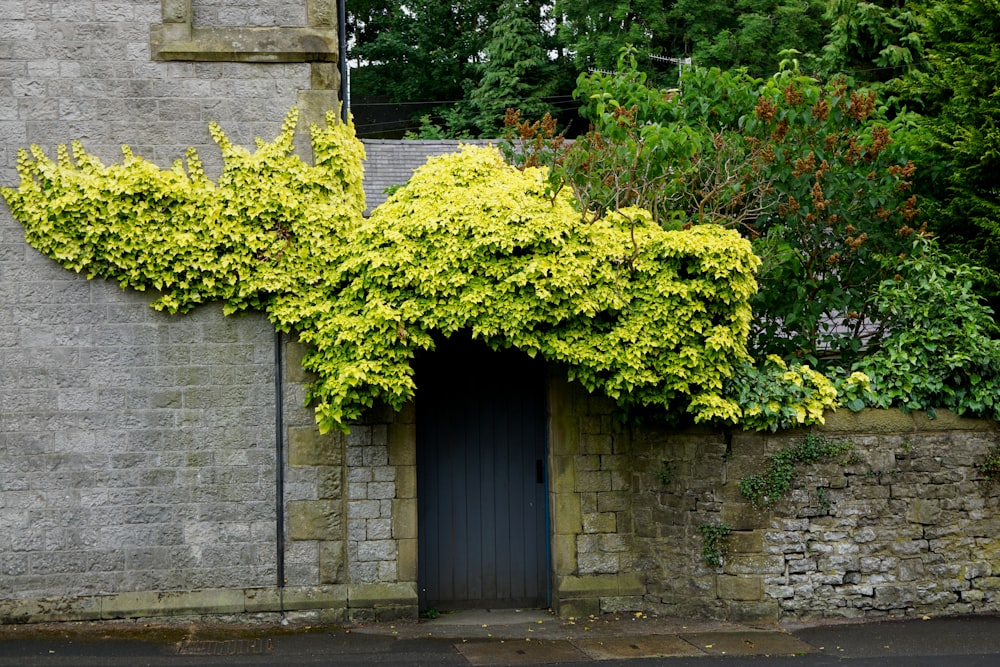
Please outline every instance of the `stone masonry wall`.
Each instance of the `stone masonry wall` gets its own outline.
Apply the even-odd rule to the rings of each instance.
[[[306,2],[290,2],[286,0],[254,0],[250,2],[246,0],[192,0],[193,23],[200,26],[307,26]]]
[[[601,397],[586,394],[578,385],[566,383],[564,374],[554,368],[549,377],[549,479],[552,553],[553,605],[561,616],[580,616],[643,606],[641,596],[645,588],[635,550],[635,517],[631,490],[632,442],[630,430],[613,418],[613,402]]]
[[[844,464],[828,463],[806,469],[787,500],[777,505],[762,524],[745,523],[742,527],[752,527],[752,550],[733,556],[730,572],[760,577],[765,605],[777,605],[780,616],[876,617],[885,615],[938,614],[951,615],[1000,610],[1000,498],[995,488],[989,488],[977,467],[1000,441],[995,423],[958,419],[946,412],[931,422],[923,414],[871,413],[860,416],[842,414],[823,430],[828,437],[853,443],[858,455]],[[756,537],[763,543],[758,551]]]
[[[550,382],[550,452],[554,603],[564,617],[612,611],[642,611],[673,615],[747,620],[994,612],[1000,609],[1000,490],[987,485],[978,467],[1000,442],[1000,430],[995,422],[961,419],[942,411],[931,421],[925,414],[878,411],[829,413],[826,425],[812,431],[823,438],[852,445],[849,451],[836,459],[796,468],[791,491],[770,509],[756,509],[738,490],[740,478],[765,471],[770,455],[804,441],[807,429],[768,434],[701,428],[676,430],[648,427],[625,428],[613,418],[613,405],[553,376]],[[720,568],[707,566],[703,558],[703,525],[730,527]]]
[[[0,620],[91,618],[192,610],[234,612],[278,609],[276,586],[274,330],[260,314],[225,319],[217,307],[205,306],[188,315],[171,317],[148,308],[151,298],[69,272],[30,248],[5,204],[0,204]],[[197,148],[211,177],[220,171],[220,153],[208,134],[208,122],[217,121],[234,142],[252,147],[254,137],[273,138],[291,106],[299,104],[313,119],[335,100],[335,64],[308,61],[309,54],[267,62],[230,62],[214,53],[209,62],[164,59],[151,51],[155,26],[182,19],[208,25],[300,25],[329,13],[323,1],[241,3],[206,0],[184,1],[0,0],[0,185],[17,186],[16,150],[36,143],[52,156],[56,145],[77,140],[107,163],[121,160],[120,144],[129,143],[136,153],[166,168],[190,146]],[[285,519],[292,532],[286,560],[287,600],[308,608],[324,581],[346,582],[337,539],[305,540],[293,502]],[[337,502],[343,481],[291,463],[289,498]],[[290,441],[301,447],[316,429],[294,382],[286,399]]]
[[[275,574],[273,360],[270,325],[261,317],[227,320],[212,308],[202,308],[183,318],[168,318],[149,309],[149,297],[123,293],[113,284],[84,281],[22,246],[19,252],[6,252],[0,262],[2,285],[0,378],[0,599],[97,596],[136,592],[272,585]]]
[[[416,617],[416,498],[414,405],[410,404],[397,414],[383,407],[371,409],[362,421],[352,426],[349,433],[319,434],[312,412],[305,404],[306,386],[313,378],[301,369],[302,345],[292,340],[286,346],[285,422],[288,446],[286,477],[286,584],[301,589],[293,594],[299,602],[305,600],[319,611],[320,618],[329,621],[391,619],[403,616]]]
[[[411,402],[399,414],[385,408],[370,411],[367,423],[353,427],[346,439],[348,491],[347,512],[347,559],[350,585],[349,615],[352,620],[389,620],[399,617],[417,617],[417,514],[415,409]]]
[[[637,555],[643,571],[653,573],[646,580],[645,608],[656,612],[720,617],[732,620],[973,613],[1000,610],[1000,497],[986,485],[977,467],[1000,441],[996,423],[957,418],[946,411],[931,421],[923,413],[906,415],[893,411],[870,411],[859,414],[842,411],[827,416],[827,425],[815,431],[824,438],[853,445],[851,450],[835,460],[796,468],[791,492],[767,511],[754,509],[737,489],[741,477],[766,470],[767,457],[804,439],[804,430],[778,434],[691,432],[636,436],[633,481]],[[703,524],[725,524],[733,529],[721,568],[707,567],[701,557]]]

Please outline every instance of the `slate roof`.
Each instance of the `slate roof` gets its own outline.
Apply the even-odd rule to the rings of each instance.
[[[369,212],[388,198],[384,191],[389,187],[406,183],[412,175],[414,170],[424,164],[429,157],[460,151],[460,146],[471,144],[483,146],[492,143],[496,144],[496,140],[405,140],[361,139],[366,153],[364,180],[364,188]]]

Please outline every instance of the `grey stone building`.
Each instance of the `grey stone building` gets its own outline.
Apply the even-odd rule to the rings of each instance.
[[[757,511],[739,494],[737,482],[804,434],[765,435],[701,429],[679,432],[632,428],[616,420],[610,402],[566,381],[563,370],[457,343],[419,361],[417,400],[398,413],[376,408],[347,435],[320,435],[304,402],[306,378],[298,361],[303,349],[257,314],[226,318],[212,305],[175,318],[149,309],[152,297],[71,273],[31,248],[7,207],[0,204],[0,623],[196,614],[305,614],[326,620],[414,617],[420,605],[552,605],[565,616],[629,609],[738,619],[996,611],[1000,606],[999,500],[976,467],[999,441],[996,423],[887,413],[831,415],[825,434],[854,443],[853,457],[803,469],[789,497],[766,511]],[[77,139],[106,162],[118,161],[122,143],[164,167],[195,146],[212,176],[221,166],[207,126],[213,120],[239,145],[276,135],[290,106],[300,106],[303,126],[337,105],[339,83],[335,2],[328,0],[0,0],[0,184],[15,186],[17,149],[36,143],[52,155],[56,145]],[[369,204],[431,153],[455,149],[453,143],[369,144]],[[701,526],[727,524],[732,532],[719,566],[704,563]]]
[[[224,318],[218,308],[204,307],[187,317],[171,318],[149,309],[150,297],[66,271],[25,244],[22,230],[5,205],[0,206],[0,570],[0,618],[86,618],[150,612],[150,591],[175,591],[179,595],[153,607],[234,612],[316,606],[310,599],[321,594],[321,542],[302,539],[279,549],[279,531],[288,527],[297,502],[307,503],[329,492],[314,470],[288,469],[283,499],[276,498],[276,415],[284,405],[284,429],[312,425],[300,388],[276,360],[277,338],[264,316]],[[121,144],[166,167],[190,146],[198,148],[210,174],[218,172],[220,156],[208,133],[209,121],[217,121],[235,142],[252,146],[254,137],[273,138],[290,106],[299,105],[310,121],[338,103],[336,1],[330,0],[235,2],[231,0],[20,0],[0,3],[0,183],[17,186],[16,151],[35,143],[53,156],[56,145],[77,139],[107,163],[121,160]]]

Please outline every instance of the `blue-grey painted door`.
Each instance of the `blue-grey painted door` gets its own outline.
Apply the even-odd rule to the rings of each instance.
[[[418,539],[418,579],[422,609],[548,607],[548,539],[545,469],[546,420],[545,371],[543,364],[515,351],[496,352],[472,341],[451,339],[418,361],[416,368]]]

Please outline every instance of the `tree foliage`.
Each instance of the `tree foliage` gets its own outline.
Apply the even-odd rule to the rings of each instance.
[[[842,80],[821,84],[790,69],[763,81],[737,72],[691,67],[679,93],[650,86],[626,53],[615,76],[598,73],[582,76],[577,91],[593,129],[566,148],[534,151],[540,160],[552,162],[553,188],[571,189],[584,215],[597,218],[624,205],[651,209],[655,221],[669,228],[710,223],[739,229],[752,243],[763,264],[757,276],[762,288],[753,300],[755,318],[749,346],[758,358],[770,354],[817,363],[820,353],[837,355],[840,363],[847,363],[868,343],[882,336],[878,313],[870,299],[886,272],[880,258],[908,251],[912,234],[920,232],[918,201],[910,191],[915,168],[908,159],[905,142],[894,142],[893,135],[907,130],[908,116],[887,119],[874,91],[850,88]]]
[[[861,81],[884,82],[901,75],[910,67],[920,62],[924,55],[924,40],[920,13],[913,7],[915,3],[898,0],[831,0],[825,16],[831,23],[831,29],[826,39],[821,61],[821,69],[828,74],[849,73]]]
[[[484,61],[480,69],[479,81],[470,96],[472,116],[469,120],[486,136],[496,136],[502,125],[507,108],[515,108],[529,116],[539,118],[546,113],[555,113],[555,108],[544,99],[557,92],[558,70],[556,64],[548,59],[546,40],[538,28],[541,19],[540,8],[524,0],[503,0],[499,8],[497,21],[490,27],[489,38],[484,47]]]
[[[919,240],[906,258],[892,258],[891,267],[898,273],[882,282],[874,301],[885,317],[890,333],[874,352],[857,363],[854,368],[870,377],[873,389],[865,398],[867,404],[882,408],[897,407],[905,410],[946,408],[958,414],[1000,419],[1000,342],[992,311],[981,303],[973,289],[976,270],[966,265],[952,266],[952,259],[940,252],[933,241]]]
[[[496,20],[500,0],[471,0],[461,3],[442,3],[431,0],[409,0],[405,3],[383,3],[370,0],[357,6],[349,5],[356,38],[351,54],[362,65],[352,72],[352,89],[357,96],[383,95],[394,101],[452,101],[464,99],[477,82],[477,66],[481,59],[489,28]]]
[[[736,3],[719,0],[676,0],[671,10],[672,24],[682,31],[684,48],[675,50],[691,56],[694,63],[703,67],[726,69],[744,68],[755,76],[765,76],[777,71],[783,52],[795,51],[803,63],[811,63],[819,57],[830,25],[824,14],[822,3],[813,3],[794,0],[746,0]]]
[[[647,55],[659,52],[655,41],[669,31],[668,16],[664,9],[662,0],[592,0],[585,2],[574,0],[557,0],[555,5],[556,15],[561,18],[559,35],[561,43],[572,56],[578,72],[585,72],[592,68],[610,70],[615,68],[620,50],[628,45],[635,49],[648,64]]]
[[[929,73],[915,75],[911,80],[911,90],[925,107],[922,128],[928,132],[928,149],[925,160],[939,178],[928,185],[936,191],[932,215],[933,227],[950,253],[960,256],[966,263],[984,267],[977,281],[995,308],[1000,306],[1000,47],[996,38],[1000,31],[1000,3],[996,0],[946,0],[930,5],[927,14],[928,54]]]

